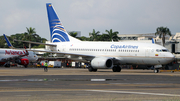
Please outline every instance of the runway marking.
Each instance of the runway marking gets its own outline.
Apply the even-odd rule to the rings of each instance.
[[[16,96],[23,97],[28,97],[32,95],[14,95]]]
[[[93,94],[77,94],[75,95],[82,96],[89,96]]]
[[[167,94],[157,93],[153,93],[141,92],[137,92],[123,91],[116,91],[102,90],[87,90],[85,91],[98,92],[112,93],[120,93],[133,94],[146,95],[154,95],[158,96],[156,95],[161,96],[167,96],[180,97],[180,95],[172,94]]]
[[[92,79],[89,81],[106,81],[106,79]]]

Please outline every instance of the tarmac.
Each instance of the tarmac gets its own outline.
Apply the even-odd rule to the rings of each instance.
[[[153,73],[153,70],[132,70],[124,69],[120,72],[114,72],[110,69],[100,69],[96,72],[90,72],[86,69],[72,68],[48,68],[48,72],[44,72],[43,68],[18,68],[14,67],[8,68],[0,67],[0,101],[180,101],[180,72],[175,72],[173,73],[169,72]]]

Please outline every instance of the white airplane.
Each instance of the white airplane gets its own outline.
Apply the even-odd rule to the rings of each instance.
[[[66,56],[68,58],[79,61],[82,61],[90,64],[88,68],[90,72],[91,71],[97,71],[97,69],[111,69],[112,67],[113,72],[120,72],[121,70],[120,64],[121,65],[134,65],[132,66],[141,65],[149,65],[147,66],[163,65],[167,64],[173,61],[174,60],[174,56],[164,47],[156,44],[148,43],[128,42],[103,42],[85,41],[81,41],[77,39],[70,36],[67,32],[62,24],[53,8],[51,3],[47,3],[46,5],[47,9],[47,13],[49,22],[51,41],[51,43],[47,44],[51,50],[49,51],[43,51],[41,52],[57,53],[57,54]],[[158,72],[158,69],[154,69],[157,70],[154,72]]]
[[[37,55],[33,52],[32,51],[28,52],[27,50],[20,50],[10,49],[6,49],[2,48],[4,49],[0,49],[0,63],[1,65],[5,65],[6,67],[10,67],[10,62],[14,62],[20,65],[24,65],[26,67],[28,66],[29,62],[32,62],[37,60],[38,59]],[[5,35],[3,34],[9,47],[12,48],[13,48],[13,47]]]

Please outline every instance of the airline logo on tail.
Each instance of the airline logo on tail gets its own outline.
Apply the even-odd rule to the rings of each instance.
[[[7,38],[5,34],[3,34],[6,41],[10,49],[11,47],[13,49],[14,48],[11,44],[9,40]]]
[[[70,41],[68,35],[68,34],[64,28],[64,27],[60,21],[56,13],[53,8],[51,3],[48,3],[46,4],[48,17],[50,30],[51,36],[51,41],[54,42],[66,42]]]

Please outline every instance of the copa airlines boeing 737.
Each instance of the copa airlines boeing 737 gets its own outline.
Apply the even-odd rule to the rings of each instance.
[[[19,64],[20,65],[24,65],[26,68],[29,63],[30,62],[36,61],[38,59],[37,55],[33,52],[31,51],[29,52],[25,50],[21,50],[9,49],[0,49],[0,64],[3,65],[5,64],[5,66],[10,67],[10,62],[14,62]],[[5,35],[4,36],[7,42],[8,46],[11,46],[12,47],[11,43],[9,41]]]
[[[67,32],[62,24],[53,8],[51,3],[47,3],[46,5],[47,9],[47,13],[49,22],[51,41],[52,43],[48,44],[46,44],[50,46],[51,51],[44,51],[42,52],[56,53],[61,55],[65,55],[67,58],[71,58],[71,59],[85,62],[90,64],[88,68],[90,72],[91,71],[97,71],[97,69],[111,69],[112,67],[113,72],[120,72],[122,68],[118,65],[127,65],[125,64],[134,65],[149,65],[147,66],[162,65],[167,64],[173,61],[174,60],[174,56],[164,47],[156,44],[148,43],[128,42],[93,42],[81,41],[77,39],[70,36]]]

